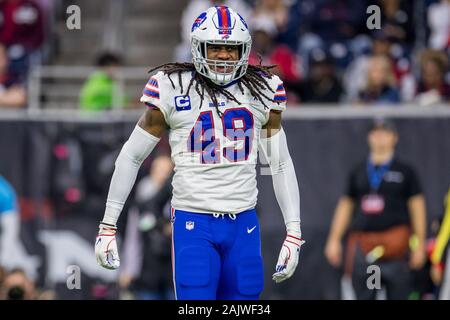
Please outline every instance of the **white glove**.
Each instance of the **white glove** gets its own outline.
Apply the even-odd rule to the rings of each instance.
[[[278,260],[276,267],[276,271],[271,278],[277,283],[284,281],[292,276],[297,266],[299,257],[300,249],[305,242],[301,237],[300,222],[291,222],[286,225],[287,227],[287,235],[280,252]]]
[[[95,249],[95,253],[98,264],[103,267],[109,269],[117,269],[120,265],[120,260],[117,247],[116,238],[115,236],[117,228],[113,225],[106,224],[104,223],[100,223],[98,236],[96,238]]]

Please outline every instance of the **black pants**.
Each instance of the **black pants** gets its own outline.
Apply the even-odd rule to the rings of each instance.
[[[372,264],[380,268],[381,286],[385,287],[388,300],[406,300],[411,292],[412,288],[412,281],[411,272],[408,264],[408,260],[406,258],[387,261],[377,261]],[[368,273],[368,268],[370,265],[366,262],[364,254],[358,247],[355,254],[352,276],[352,283],[357,300],[375,300],[378,289],[369,289],[367,281],[374,273],[373,271]]]

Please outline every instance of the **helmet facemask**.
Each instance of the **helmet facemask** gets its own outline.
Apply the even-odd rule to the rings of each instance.
[[[251,40],[245,42],[232,40],[214,40],[202,41],[193,36],[192,41],[192,48],[193,62],[197,71],[204,76],[210,79],[215,83],[219,85],[226,85],[231,82],[240,78],[246,73],[251,46]],[[207,53],[208,45],[223,45],[238,46],[239,52],[239,56],[238,60],[234,61],[219,60],[207,59]],[[216,70],[218,68],[225,68],[222,72]]]

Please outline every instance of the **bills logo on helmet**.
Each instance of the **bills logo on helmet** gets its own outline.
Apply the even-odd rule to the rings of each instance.
[[[238,13],[237,14],[240,18],[241,21],[248,31],[248,26],[246,22],[242,16]]]
[[[206,19],[207,14],[208,13],[204,12],[197,17],[193,24],[191,32],[193,31],[202,25]]]

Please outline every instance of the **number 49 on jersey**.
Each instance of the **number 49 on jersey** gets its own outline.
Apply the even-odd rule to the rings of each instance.
[[[200,163],[205,164],[215,164],[223,162],[221,156],[232,162],[246,161],[251,153],[253,145],[254,133],[254,122],[252,113],[248,110],[244,108],[237,108],[235,109],[229,109],[225,110],[221,119],[222,123],[222,135],[225,140],[236,142],[232,146],[222,147],[220,138],[216,136],[216,126],[212,111],[207,111],[200,113],[191,131],[188,141],[188,150],[199,154]]]

